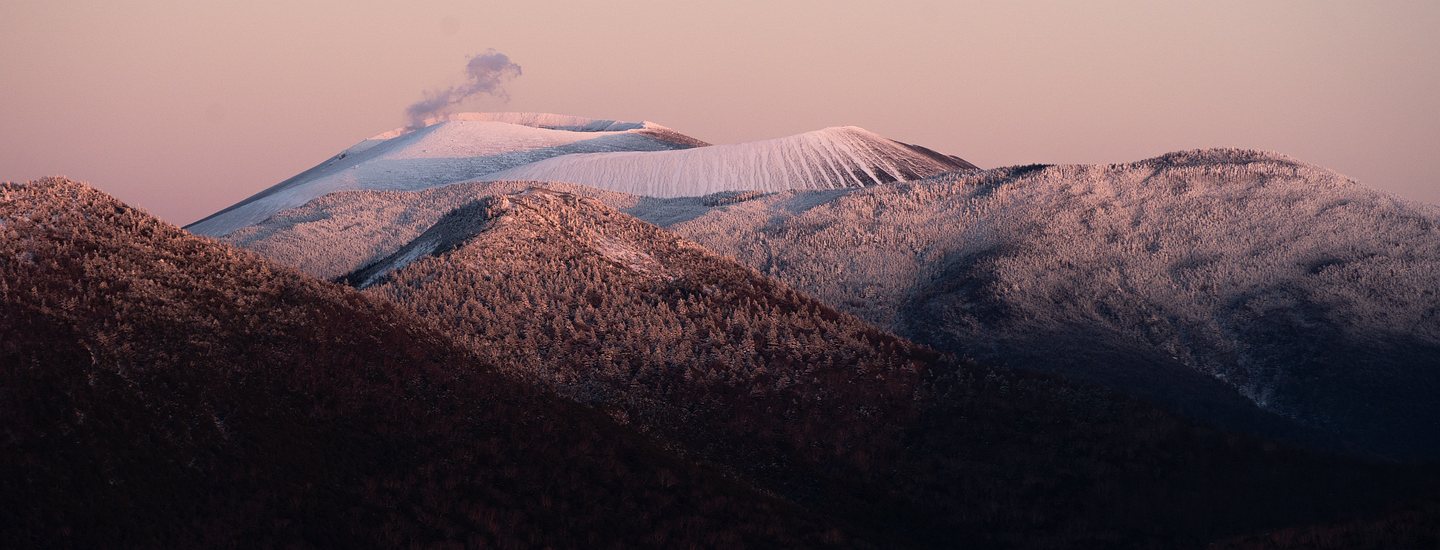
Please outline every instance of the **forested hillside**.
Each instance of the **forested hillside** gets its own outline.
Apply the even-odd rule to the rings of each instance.
[[[0,537],[12,547],[372,547],[376,546],[589,547],[811,546],[860,544],[839,528],[672,457],[601,416],[529,384],[518,384],[412,315],[349,289],[309,278],[245,252],[189,235],[81,184],[60,180],[0,185],[0,414]]]
[[[1138,402],[1042,376],[1023,375],[950,360],[874,329],[759,274],[590,199],[536,188],[513,195],[485,198],[455,210],[397,252],[347,278],[442,325],[518,379],[540,383],[656,436],[687,456],[732,469],[740,476],[897,545],[945,546],[962,539],[984,546],[1192,546],[1234,534],[1328,518],[1401,500],[1426,486],[1413,473],[1310,455],[1187,424]]]
[[[876,187],[815,200],[804,194],[780,194],[719,208],[671,226],[674,231],[759,269],[846,311],[938,349],[1015,367],[1048,370],[1100,382],[1233,427],[1252,423],[1239,405],[1251,404],[1305,425],[1316,444],[1403,457],[1435,457],[1440,450],[1440,400],[1440,224],[1440,211],[1373,192],[1337,174],[1265,152],[1210,150],[1172,154],[1132,164],[1101,166],[1027,166]]]
[[[1051,371],[1117,388],[1206,422],[1349,452],[1405,457],[1434,456],[1440,441],[1433,422],[1440,339],[1437,317],[1440,259],[1435,208],[1398,201],[1333,173],[1274,154],[1229,149],[1172,154],[1136,163],[1104,166],[1022,166],[861,189],[654,199],[556,183],[543,185],[599,200],[741,261],[871,323],[945,351],[1011,367]],[[319,276],[334,277],[392,254],[449,211],[476,198],[520,190],[534,183],[463,183],[419,192],[335,193],[230,235],[229,240]]]

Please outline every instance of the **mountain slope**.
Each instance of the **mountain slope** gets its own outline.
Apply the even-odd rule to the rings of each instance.
[[[324,279],[340,277],[384,258],[419,236],[449,212],[483,197],[519,192],[534,186],[536,182],[468,182],[415,191],[344,191],[318,198],[301,207],[281,211],[263,222],[242,228],[221,238],[225,242],[256,251],[270,259]],[[636,204],[644,198],[569,184],[545,183],[545,187],[589,197],[603,197],[607,204]]]
[[[645,431],[692,458],[730,469],[743,479],[837,518],[889,546],[953,546],[958,539],[983,547],[1186,547],[1234,534],[1370,508],[1420,488],[1419,478],[1345,461],[1315,457],[1188,425],[1137,402],[1050,378],[954,363],[869,326],[682,239],[584,197],[537,189],[485,199],[455,209],[398,251],[347,278],[438,323],[517,379],[544,385]]]
[[[1432,207],[1408,204],[1364,188],[1339,175],[1272,154],[1227,149],[1172,154],[1131,164],[1099,166],[1018,167],[826,196],[782,194],[711,210],[671,228],[868,320],[930,345],[989,361],[1062,372],[1170,403],[1203,416],[1228,407],[1207,385],[1218,383],[1262,408],[1302,423],[1337,444],[1399,456],[1440,456],[1440,427],[1428,420],[1440,413],[1440,290],[1440,214]]]
[[[457,335],[522,378],[539,381],[583,403],[597,405],[707,457],[734,464],[762,457],[756,468],[793,469],[782,457],[799,454],[798,460],[829,463],[870,460],[848,455],[846,440],[878,441],[868,433],[908,416],[914,391],[935,355],[838,313],[746,269],[591,200],[534,188],[521,193],[483,199],[456,210],[389,257],[349,276],[350,282],[437,319],[450,319]],[[824,394],[833,401],[821,403],[799,397]],[[733,400],[737,390],[747,395],[743,408]],[[856,453],[877,452],[867,446]]]
[[[951,171],[975,170],[975,166],[959,158],[896,142],[856,127],[838,127],[770,140],[655,153],[620,152],[573,155],[516,167],[484,177],[487,181],[521,180],[569,182],[638,195],[661,197],[697,196],[724,191],[852,188],[923,178]]]
[[[423,128],[394,130],[366,139],[318,165],[219,212],[186,227],[196,234],[219,236],[263,220],[281,210],[302,205],[311,200],[337,191],[359,189],[419,189],[478,178],[498,171],[560,155],[607,151],[658,151],[701,146],[707,144],[650,122],[632,123],[535,113],[469,113],[431,121]]]
[[[1166,405],[1193,417],[1271,436],[1295,437],[1328,447],[1396,455],[1430,455],[1440,439],[1425,431],[1435,374],[1437,246],[1434,208],[1401,203],[1328,172],[1273,154],[1228,150],[1178,153],[1131,164],[1105,166],[1015,167],[863,189],[654,199],[571,185],[546,185],[599,200],[713,248],[889,330],[944,350],[998,363],[1052,371],[1103,383]],[[232,235],[231,241],[323,277],[335,277],[392,253],[446,213],[474,198],[523,189],[528,183],[469,183],[418,192],[357,192],[314,202]]]
[[[522,180],[567,181],[648,196],[699,196],[719,191],[851,188],[926,177],[950,171],[976,169],[969,162],[921,147],[896,142],[856,127],[830,128],[789,137],[741,144],[713,146],[649,122],[631,123],[538,113],[468,113],[430,121],[422,129],[401,128],[369,138],[319,165],[186,227],[196,234],[219,236],[266,221],[270,216],[335,192],[350,190],[418,190],[472,180]],[[693,147],[692,154],[672,154]]]
[[[844,534],[792,508],[676,461],[615,424],[527,384],[516,384],[418,319],[353,291],[300,276],[249,254],[189,235],[78,183],[48,180],[0,187],[0,414],[0,537],[19,547],[80,546],[213,547],[323,546],[658,547],[848,544]]]
[[[586,186],[558,182],[498,181],[494,182],[468,182],[414,191],[342,191],[316,199],[303,206],[282,211],[260,223],[245,227],[221,237],[223,241],[258,252],[272,260],[324,279],[340,277],[384,258],[419,236],[449,212],[477,199],[520,192],[537,186],[582,197],[597,199],[607,205],[651,223],[667,226],[702,215],[714,207],[745,202],[763,194],[754,192],[724,192],[698,197],[663,199],[633,195]],[[845,192],[838,190],[814,194],[823,197]]]

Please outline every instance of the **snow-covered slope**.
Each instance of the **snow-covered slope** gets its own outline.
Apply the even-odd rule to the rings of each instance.
[[[490,181],[509,180],[559,181],[654,197],[698,196],[722,191],[753,190],[764,191],[853,188],[922,178],[948,172],[973,170],[977,168],[962,159],[890,140],[858,127],[834,127],[776,139],[659,153],[641,152],[597,153],[559,157],[502,171],[483,178]]]
[[[371,137],[351,147],[315,167],[187,227],[193,233],[218,236],[264,220],[275,213],[336,191],[360,189],[421,189],[478,178],[505,169],[565,154],[614,151],[660,151],[707,145],[700,141],[650,122],[625,122],[536,113],[468,113],[435,120],[420,129],[401,128]]]

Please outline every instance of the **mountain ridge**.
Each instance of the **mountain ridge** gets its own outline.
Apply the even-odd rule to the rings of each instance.
[[[418,189],[473,179],[496,171],[553,156],[582,152],[622,150],[659,150],[702,146],[706,143],[651,123],[628,123],[533,113],[472,113],[434,119],[432,124],[419,128],[399,128],[362,141],[319,164],[220,211],[186,226],[186,230],[216,237],[264,220],[280,210],[295,207],[332,192],[349,189]]]
[[[927,177],[946,172],[976,170],[976,166],[956,157],[890,140],[859,127],[841,125],[784,137],[656,154],[604,153],[586,154],[555,158],[506,170],[484,177],[489,181],[508,180],[561,181],[654,197],[699,196],[728,191],[769,191],[797,189],[830,189],[868,186]],[[679,191],[666,186],[684,182]]]
[[[962,159],[917,146],[900,143],[854,127],[829,128],[788,137],[743,144],[712,145],[651,122],[625,122],[540,113],[465,113],[430,119],[422,128],[401,127],[366,139],[320,164],[185,227],[195,233],[219,237],[262,222],[278,213],[335,192],[349,190],[422,189],[475,180],[517,177],[514,170],[555,158],[592,153],[646,153],[696,149],[707,151],[695,157],[618,157],[649,166],[626,182],[616,183],[609,177],[586,183],[631,189],[641,180],[647,194],[666,196],[703,195],[715,191],[794,187],[825,188],[863,186],[934,175],[946,171],[975,169]],[[685,172],[678,167],[699,162],[705,170]],[[616,157],[587,157],[586,163],[613,161]]]
[[[1007,362],[1020,361],[1018,350],[1048,348],[1022,343],[1001,344],[995,335],[1023,336],[1023,330],[985,331],[988,326],[1022,310],[1040,320],[1054,318],[1055,312],[1001,307],[1010,299],[991,296],[1007,286],[1039,292],[1038,279],[1048,286],[1032,303],[1059,303],[1074,320],[1066,333],[1091,335],[1062,345],[1081,346],[1087,341],[1114,344],[1111,356],[1094,349],[1055,357],[1132,356],[1168,368],[1146,368],[1131,358],[1092,372],[1065,370],[1133,388],[1199,418],[1227,417],[1226,426],[1246,425],[1254,404],[1294,415],[1293,402],[1266,397],[1274,384],[1300,384],[1266,365],[1286,364],[1276,347],[1257,356],[1236,355],[1259,341],[1257,333],[1225,328],[1239,322],[1263,328],[1265,315],[1291,315],[1298,324],[1324,320],[1291,289],[1318,283],[1347,316],[1313,326],[1350,327],[1304,346],[1409,346],[1392,335],[1440,333],[1423,286],[1423,266],[1440,260],[1440,252],[1429,250],[1440,208],[1379,194],[1339,174],[1274,152],[1227,148],[1176,151],[1134,162],[1103,165],[1025,165],[857,189],[722,194],[711,197],[656,199],[572,185],[544,184],[600,200],[737,259],[870,322],[944,350]],[[534,182],[469,183],[414,193],[367,194],[316,203],[237,234],[238,242],[322,276],[335,277],[388,255],[433,224],[445,212],[478,197],[525,189]],[[1146,285],[1141,291],[1116,281],[1108,287],[1149,294],[1117,302],[1091,293],[1085,277],[1116,277],[1091,270],[1097,260],[1077,256],[1030,275],[1015,261],[1051,261],[1086,246],[1118,268],[1143,270],[1127,276]],[[1332,421],[1302,413],[1310,428],[1295,425],[1296,435],[1321,446],[1337,445],[1365,455],[1368,444],[1325,442]],[[1223,294],[1246,285],[1260,293],[1229,298],[1251,310],[1226,308]],[[1376,277],[1391,265],[1411,279],[1394,285]],[[1288,331],[1270,338],[1298,346],[1305,332]],[[1009,283],[995,283],[987,272],[1005,264]],[[959,311],[940,304],[950,297],[968,297]],[[1166,390],[1163,380],[1174,375],[1191,381]],[[1252,357],[1249,376],[1238,372],[1240,357]],[[1338,366],[1322,367],[1323,379],[1335,379]],[[1083,278],[1067,283],[1055,278],[1066,272]],[[1093,306],[1076,303],[1073,295],[1095,300]],[[1300,357],[1323,357],[1311,348]],[[1236,312],[1218,317],[1203,310]],[[1173,312],[1167,304],[1191,304]],[[1364,327],[1391,326],[1378,333]]]
[[[1236,149],[1180,151],[1132,163],[1105,165],[1032,165],[854,191],[800,212],[787,207],[788,196],[763,197],[693,217],[670,228],[862,317],[937,348],[1006,363],[1041,365],[1056,358],[1147,357],[1224,382],[1259,406],[1335,434],[1343,430],[1350,445],[1412,456],[1433,439],[1415,419],[1426,415],[1392,408],[1391,400],[1420,407],[1436,372],[1424,351],[1440,344],[1440,319],[1435,298],[1439,209],[1377,193],[1337,173],[1275,153]],[[1157,383],[1123,379],[1126,373],[1065,366],[1070,375],[1097,376],[1133,390],[1164,391]],[[1090,343],[1107,343],[1129,351],[1097,354]],[[1344,393],[1364,390],[1368,399],[1344,398]]]
[[[0,507],[0,535],[20,546],[224,547],[425,545],[498,547],[776,545],[863,545],[832,523],[674,457],[593,411],[497,374],[496,367],[404,310],[170,226],[87,186],[66,180],[43,180],[30,184],[0,184],[0,342]]]
[[[584,196],[533,188],[484,198],[452,210],[409,244],[348,280],[427,317],[505,367],[510,376],[539,383],[651,434],[686,456],[731,470],[741,479],[894,539],[941,547],[961,537],[980,545],[1008,546],[1007,537],[1051,536],[1061,548],[1087,541],[1106,546],[1146,546],[1144,529],[1181,530],[1201,543],[1232,530],[1247,532],[1274,517],[1300,513],[1292,502],[1357,502],[1320,495],[1329,491],[1362,495],[1337,478],[1323,489],[1312,481],[1339,463],[1176,420],[1148,405],[1089,386],[946,358],[870,326],[754,270]],[[1180,509],[1201,502],[1207,520],[1194,525]],[[1172,501],[1176,489],[1188,495],[1185,505]],[[1168,472],[1158,486],[1154,472]]]

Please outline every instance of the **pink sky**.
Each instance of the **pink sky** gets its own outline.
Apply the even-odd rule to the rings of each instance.
[[[0,180],[25,180],[56,173],[82,179],[175,223],[189,223],[311,166],[365,137],[405,124],[404,109],[428,89],[458,83],[468,57],[494,47],[524,67],[524,75],[507,85],[512,100],[476,99],[465,110],[546,111],[608,118],[653,120],[717,144],[774,137],[829,126],[858,125],[899,140],[956,154],[985,167],[1037,162],[1123,162],[1195,147],[1238,146],[1273,150],[1338,170],[1382,191],[1440,204],[1440,2],[1191,1],[733,1],[699,4],[669,1],[555,2],[351,2],[330,4],[279,2],[111,2],[7,0],[0,4]]]

